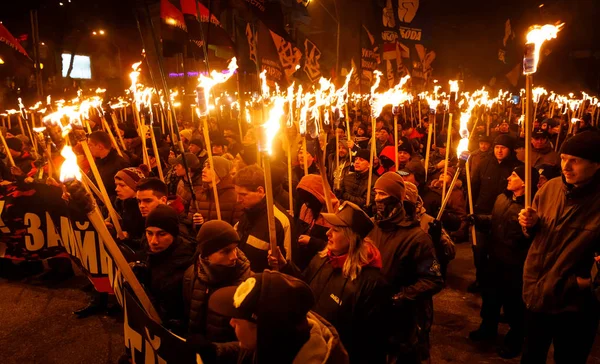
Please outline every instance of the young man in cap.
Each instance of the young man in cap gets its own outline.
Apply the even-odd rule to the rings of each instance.
[[[347,145],[347,141],[345,137],[338,140],[339,165],[337,165],[336,152],[332,153],[327,156],[327,176],[331,186],[335,190],[339,189],[341,184],[344,177],[349,173],[351,165],[351,156],[348,149]]]
[[[508,179],[506,191],[497,197],[491,215],[478,214],[469,216],[471,223],[475,224],[479,230],[489,234],[488,262],[484,268],[481,313],[482,321],[480,327],[469,335],[470,339],[476,341],[492,339],[496,338],[502,307],[510,330],[504,339],[504,343],[498,352],[500,356],[506,359],[514,358],[520,354],[523,344],[524,332],[525,308],[522,301],[523,275],[523,267],[531,239],[523,235],[521,227],[518,222],[518,215],[524,205],[525,183],[525,167],[522,165],[515,167]],[[538,177],[537,171],[533,167],[531,173],[532,192],[535,196]]]
[[[319,170],[316,164],[316,160],[314,156],[316,152],[316,146],[314,141],[306,141],[306,151],[301,144],[297,154],[297,159],[298,164],[293,168],[293,173],[294,185],[297,185],[302,178],[305,174],[304,167],[304,157],[306,160],[308,170],[308,174],[319,174]]]
[[[193,262],[195,247],[190,240],[180,234],[177,214],[171,207],[164,205],[159,205],[153,211],[149,213],[146,219],[147,259],[143,262],[137,262],[134,267],[134,271],[146,289],[165,326],[169,329],[181,334],[186,325],[183,295],[183,277],[186,270]]]
[[[537,129],[532,132],[531,141],[532,148],[530,156],[531,165],[536,168],[543,164],[555,165],[556,166],[560,165],[560,159],[559,155],[555,151],[549,140],[548,133],[541,129]]]
[[[423,165],[420,161],[416,160],[410,160],[399,172],[405,182],[407,181],[413,184],[418,187],[420,196],[424,194],[428,188],[426,182],[426,177],[425,170]]]
[[[265,187],[264,172],[257,164],[242,168],[235,176],[233,181],[238,200],[243,208],[243,214],[235,228],[240,237],[240,250],[248,257],[253,272],[259,273],[269,267],[267,258],[270,247],[270,240]],[[281,249],[283,254],[288,260],[292,259],[293,252],[297,250],[297,240],[293,234],[292,219],[281,206],[275,204],[274,209],[277,246]]]
[[[390,313],[390,321],[393,327],[388,355],[400,363],[418,363],[422,357],[427,356],[419,352],[418,339],[418,323],[417,318],[426,315],[425,311],[431,306],[432,296],[441,290],[443,283],[439,265],[431,237],[422,230],[419,221],[407,220],[404,207],[405,193],[404,181],[399,174],[388,172],[381,176],[375,184],[375,196],[376,211],[374,219],[375,227],[369,237],[380,250],[383,262],[382,273],[394,292],[391,298],[394,306]]]
[[[430,155],[428,171],[427,175],[428,177],[428,181],[439,179],[445,168],[446,160],[447,134],[439,134],[435,143],[434,151]],[[449,157],[448,166],[455,166],[457,161],[456,154],[453,150],[450,150]]]
[[[227,346],[228,350],[220,350],[214,346],[188,340],[189,344],[197,349],[207,361],[214,359],[221,363],[320,363],[335,364],[348,362],[348,355],[334,327],[318,315],[310,311],[314,304],[313,294],[309,286],[300,280],[278,272],[268,270],[248,279],[239,286],[222,288],[211,295],[208,308],[224,316],[232,317],[230,323],[234,329],[239,342],[239,346]]]
[[[111,140],[108,134],[102,131],[95,131],[88,136],[88,143],[90,151],[95,160],[101,179],[111,200],[114,200],[116,196],[116,186],[114,178],[117,172],[130,166],[117,152],[112,146]],[[95,181],[93,174],[89,177],[94,181]]]
[[[507,135],[500,135],[494,141],[494,155],[482,161],[477,170],[474,170],[471,176],[472,182],[472,196],[474,204],[474,213],[487,215],[491,214],[496,198],[506,189],[507,183],[507,178],[511,175],[514,168],[522,163],[515,158],[513,150],[514,144],[514,139]],[[479,292],[483,269],[487,261],[487,235],[477,232],[477,245],[473,245],[474,261],[476,269],[476,281],[468,287],[470,292]]]
[[[368,206],[366,206],[366,199],[369,187],[368,188],[369,163],[370,159],[369,150],[361,149],[356,152],[354,159],[354,172],[346,175],[341,184],[339,190],[335,191],[338,198],[342,201],[349,201],[359,206],[366,211],[368,210]],[[377,176],[373,174],[370,189],[374,186]]]
[[[600,133],[596,131],[586,131],[565,141],[561,149],[561,163],[563,178],[555,178],[547,182],[535,196],[531,208],[522,210],[519,215],[519,222],[533,240],[525,262],[523,277],[523,298],[527,311],[526,336],[522,363],[545,363],[550,345],[554,345],[554,358],[557,363],[585,363],[593,345],[599,322],[598,303],[592,294],[590,277],[595,255],[599,252],[598,243],[600,239],[600,210]]]
[[[212,153],[213,157],[216,156],[222,156],[227,153],[228,153],[228,142],[225,138],[221,137],[217,137],[212,140],[211,141]]]

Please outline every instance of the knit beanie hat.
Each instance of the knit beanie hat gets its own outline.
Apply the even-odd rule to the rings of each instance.
[[[251,165],[257,163],[257,148],[255,144],[251,144],[253,145],[244,145],[238,153],[241,158],[246,165]]]
[[[393,172],[385,172],[382,176],[378,178],[375,184],[374,188],[382,190],[391,196],[395,197],[402,202],[405,198],[405,188],[403,179],[399,173]]]
[[[179,235],[179,223],[178,219],[177,214],[174,209],[166,205],[158,205],[155,209],[150,212],[147,217],[145,227],[156,227],[161,229],[176,237]]]
[[[370,151],[367,149],[360,149],[356,152],[355,157],[356,158],[361,158],[367,161],[370,161]]]
[[[504,134],[497,136],[494,141],[494,146],[499,145],[512,149],[514,148],[514,140],[511,136]]]
[[[193,133],[191,130],[185,129],[180,131],[180,136],[186,139],[186,141],[190,141],[192,139]]]
[[[532,190],[535,194],[536,187],[539,181],[539,174],[537,170],[535,168],[531,167],[531,176]],[[525,166],[522,164],[513,169],[514,172],[525,182],[526,182],[525,175]]]
[[[596,163],[600,163],[600,132],[592,130],[579,133],[564,142],[560,150],[560,154],[566,154],[585,159]]]
[[[138,183],[141,179],[146,177],[142,171],[138,168],[129,167],[131,168],[126,168],[121,170],[117,172],[114,178],[122,180],[130,188],[135,191]]]
[[[212,220],[204,223],[198,233],[196,239],[198,243],[197,252],[201,257],[205,258],[233,243],[239,243],[240,240],[238,234],[230,224],[224,221],[218,220]]]
[[[213,158],[213,162],[216,175],[221,179],[222,179],[229,175],[232,168],[232,162],[227,159],[223,157],[218,156],[214,156]]]
[[[185,153],[185,158],[187,163],[187,167],[193,171],[193,170],[197,170],[202,168],[202,167],[199,160],[195,154],[191,153]],[[175,164],[180,164],[185,167],[184,163],[183,162],[183,156],[180,156],[177,160]]]
[[[23,143],[20,139],[16,137],[14,137],[6,139],[6,143],[9,149],[11,149],[15,151],[22,152],[23,148]]]

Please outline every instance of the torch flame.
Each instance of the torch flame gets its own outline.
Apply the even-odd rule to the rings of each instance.
[[[199,77],[199,86],[203,88],[206,103],[205,110],[209,110],[210,91],[215,85],[223,83],[227,81],[234,73],[238,69],[236,57],[235,57],[230,60],[228,67],[229,72],[225,73],[218,72],[214,70],[207,76],[201,74]],[[199,107],[196,110],[198,111],[202,109]]]
[[[77,180],[81,180],[82,176],[78,165],[77,164],[77,158],[72,149],[71,146],[66,146],[62,148],[61,154],[65,159],[61,167],[60,174],[60,179],[63,183],[68,181]]]
[[[272,155],[272,142],[274,138],[278,132],[280,128],[280,121],[284,114],[284,107],[286,100],[282,97],[275,97],[273,105],[269,113],[269,118],[267,122],[262,125],[265,130],[265,149],[269,155]]]
[[[558,33],[564,25],[564,23],[557,25],[553,25],[547,24],[543,26],[535,25],[531,27],[527,35],[527,44],[534,44],[534,54],[533,73],[536,70],[539,62],[539,57],[541,48],[544,42],[556,38]]]

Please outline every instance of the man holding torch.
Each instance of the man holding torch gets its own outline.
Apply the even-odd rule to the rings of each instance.
[[[597,300],[592,295],[591,280],[595,256],[600,250],[600,133],[596,131],[587,131],[568,139],[561,148],[562,178],[555,178],[547,182],[534,197],[532,207],[521,210],[519,220],[525,234],[534,238],[525,262],[523,277],[523,298],[527,311],[525,344],[522,363],[545,363],[550,344],[554,344],[554,358],[557,363],[585,363],[593,345],[600,317]]]

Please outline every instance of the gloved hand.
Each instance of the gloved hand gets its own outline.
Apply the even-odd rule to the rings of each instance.
[[[475,214],[469,214],[465,217],[465,221],[470,225],[477,225],[481,223],[481,219],[480,219],[479,215]]]
[[[146,282],[149,275],[148,267],[146,263],[144,262],[138,261],[134,261],[136,262],[130,262],[129,265],[131,268],[133,272],[140,282],[142,285]]]
[[[190,334],[186,340],[186,343],[197,353],[202,357],[203,361],[208,363],[212,363],[216,361],[216,353],[217,349],[215,344],[206,339],[205,335],[197,334]]]
[[[429,230],[428,232],[432,239],[432,242],[436,245],[440,243],[442,234],[442,222],[436,219],[429,223]]]

